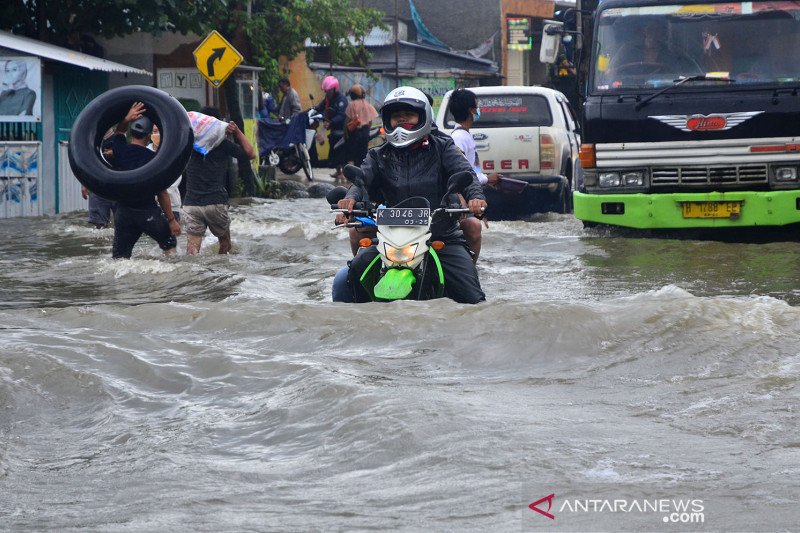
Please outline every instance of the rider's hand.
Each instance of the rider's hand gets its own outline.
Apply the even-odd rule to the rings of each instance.
[[[88,196],[89,192],[87,187],[83,186],[81,186],[81,194],[83,199],[88,199]]]
[[[487,176],[488,180],[488,185],[495,187],[499,182],[502,177],[502,175],[498,173],[493,173]]]
[[[485,200],[479,199],[473,199],[469,201],[467,206],[471,213],[475,215],[481,215],[485,210],[488,204]]]
[[[340,200],[337,204],[337,208],[349,211],[347,212],[351,212],[355,205],[355,200],[351,198],[347,198]],[[343,224],[347,222],[349,216],[344,213],[337,213],[335,221],[337,225]]]

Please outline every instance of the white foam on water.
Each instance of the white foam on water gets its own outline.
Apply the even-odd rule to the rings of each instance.
[[[594,467],[583,472],[584,476],[592,480],[615,481],[621,481],[624,477],[614,469],[613,461],[606,459],[602,459],[596,463]]]
[[[110,274],[117,278],[132,275],[157,274],[163,274],[175,272],[182,267],[178,264],[154,259],[140,258],[134,258],[124,260],[104,259],[97,261],[97,273],[102,274]]]

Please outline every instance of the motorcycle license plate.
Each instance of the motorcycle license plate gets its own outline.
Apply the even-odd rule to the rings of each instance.
[[[395,226],[407,226],[428,225],[430,216],[430,208],[381,208],[376,211],[376,222],[378,225]]]
[[[683,218],[737,218],[741,213],[741,208],[742,202],[722,201],[710,201],[708,202],[682,202],[682,209]]]

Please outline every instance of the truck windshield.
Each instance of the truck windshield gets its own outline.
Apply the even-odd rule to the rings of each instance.
[[[786,1],[666,5],[604,9],[599,15],[590,87],[599,92],[616,92],[634,89],[657,89],[671,84],[679,78],[692,76],[729,77],[738,86],[745,84],[786,84],[800,81],[800,21],[800,2]],[[712,87],[719,88],[719,83],[709,82]],[[697,88],[697,83],[683,86]]]

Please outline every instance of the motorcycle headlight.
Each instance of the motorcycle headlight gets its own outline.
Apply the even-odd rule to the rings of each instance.
[[[416,243],[398,248],[385,243],[384,242],[385,255],[391,262],[400,264],[409,262],[414,259],[418,244]]]
[[[599,185],[602,187],[615,187],[620,186],[621,182],[620,174],[617,172],[604,172],[599,174]]]

